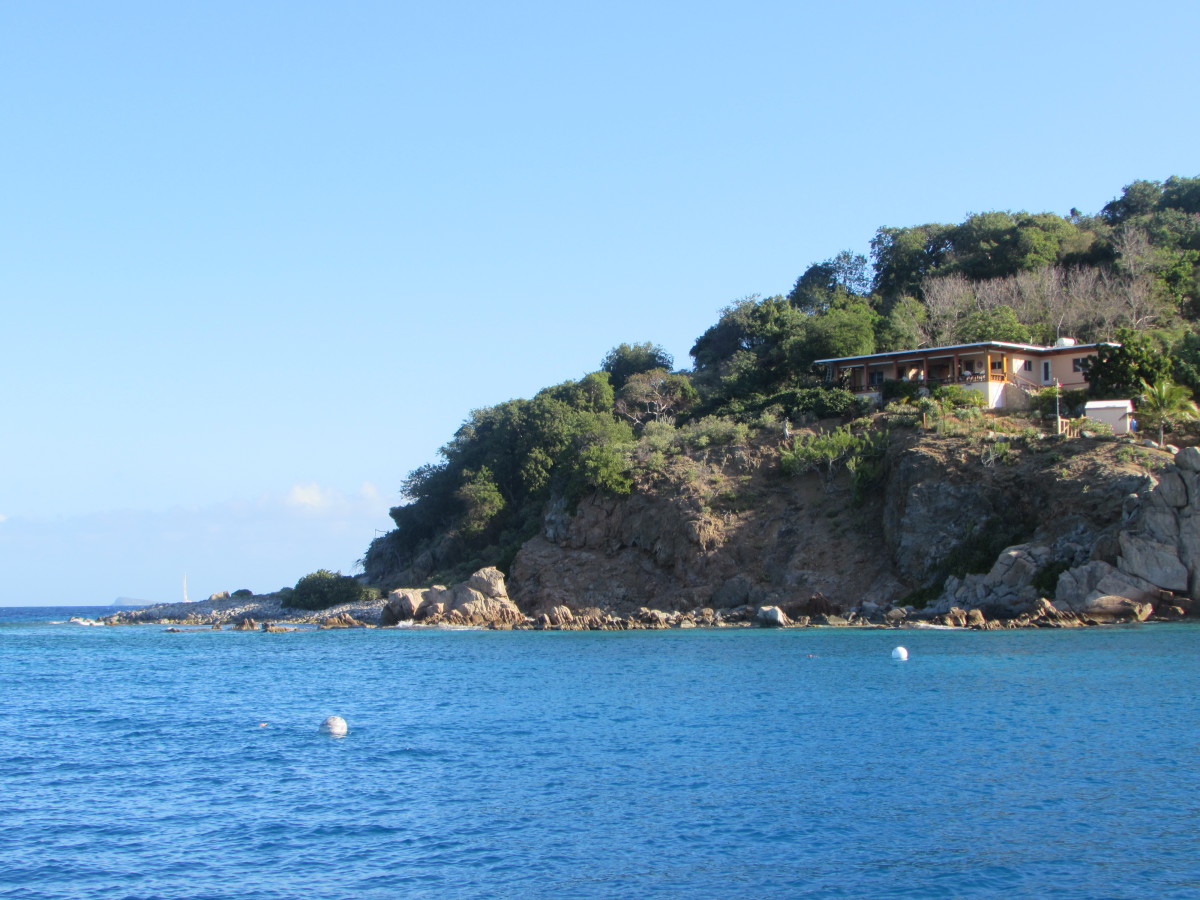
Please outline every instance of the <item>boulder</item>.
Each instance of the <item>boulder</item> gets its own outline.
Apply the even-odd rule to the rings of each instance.
[[[1196,473],[1200,473],[1200,448],[1194,447],[1187,447],[1179,451],[1175,457],[1175,463],[1181,470]]]
[[[1188,571],[1180,560],[1176,545],[1154,540],[1149,537],[1122,532],[1119,538],[1121,556],[1117,564],[1121,571],[1168,590],[1184,592],[1188,591]]]
[[[776,606],[764,606],[759,609],[755,616],[755,623],[764,627],[785,627],[791,624],[791,622],[783,610]]]
[[[1176,509],[1186,507],[1189,501],[1187,488],[1183,476],[1180,471],[1172,467],[1161,474],[1158,484],[1155,489],[1155,493],[1159,495],[1168,506]]]
[[[449,588],[447,602],[447,611],[460,610],[469,604],[493,599],[483,593],[471,587],[465,582]]]
[[[1029,584],[1040,567],[1033,552],[1028,546],[1014,546],[1003,550],[984,580],[988,584],[1002,584],[1009,587],[1018,588]]]
[[[488,597],[473,589],[460,585],[455,588],[455,603],[448,616],[453,616],[456,620],[461,618],[463,624],[480,626],[509,625],[523,622],[525,618],[516,605],[509,599]]]
[[[573,621],[575,617],[569,608],[565,606],[556,606],[551,609],[547,615],[548,620],[551,625],[560,627]]]
[[[402,621],[407,621],[415,619],[424,599],[425,591],[419,589],[405,588],[391,591],[388,596],[388,601],[381,613],[381,624],[387,626],[393,625]]]
[[[446,603],[442,601],[433,601],[426,599],[421,606],[416,617],[417,620],[425,620],[439,618],[446,614],[447,610]]]
[[[1180,521],[1180,560],[1190,574],[1189,595],[1192,599],[1200,599],[1200,516],[1189,516]]]
[[[812,624],[816,625],[833,626],[845,626],[849,624],[848,619],[836,615],[827,614],[823,615],[818,615],[812,618]]]
[[[485,598],[501,600],[509,600],[503,574],[493,566],[478,570],[465,583],[466,587],[481,594]]]
[[[1104,597],[1118,597],[1138,603],[1151,603],[1159,594],[1159,589],[1154,585],[1134,575],[1128,574],[1105,562],[1095,560],[1062,572],[1058,580],[1055,595],[1055,604],[1059,608],[1081,613],[1088,611],[1097,599]]]
[[[449,608],[450,590],[440,585],[436,585],[422,592],[422,600],[414,616],[415,620],[420,620],[443,615]]]
[[[1154,612],[1151,603],[1134,601],[1122,596],[1108,595],[1102,595],[1088,600],[1083,608],[1077,611],[1098,620],[1113,619],[1135,619],[1139,621],[1144,621]]]
[[[332,629],[363,628],[367,627],[364,623],[356,619],[346,611],[338,615],[327,617],[321,620],[319,624],[319,629]]]

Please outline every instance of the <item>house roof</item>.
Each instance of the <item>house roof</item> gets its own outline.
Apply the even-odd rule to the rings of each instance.
[[[1110,408],[1130,410],[1134,407],[1131,400],[1100,400],[1098,401],[1088,401],[1085,405],[1085,410],[1090,409],[1101,409]]]
[[[913,349],[846,357],[815,360],[813,364],[823,364],[852,362],[860,360],[880,360],[905,357],[923,357],[945,352],[969,350],[981,350],[996,348],[1013,352],[1020,352],[1043,355],[1076,352],[1097,347],[1102,344],[1079,344],[1067,346],[1044,347],[1036,345],[994,341],[972,343],[919,349]]]

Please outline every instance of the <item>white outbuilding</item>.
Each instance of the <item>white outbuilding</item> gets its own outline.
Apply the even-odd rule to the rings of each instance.
[[[1134,408],[1131,400],[1101,400],[1087,402],[1084,409],[1084,417],[1109,425],[1112,429],[1114,434],[1127,434],[1132,430],[1131,425],[1134,421]]]

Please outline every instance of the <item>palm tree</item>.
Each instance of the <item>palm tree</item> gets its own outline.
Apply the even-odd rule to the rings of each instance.
[[[1138,407],[1138,415],[1152,427],[1157,424],[1159,432],[1159,444],[1163,445],[1165,428],[1177,421],[1200,419],[1200,408],[1192,399],[1190,389],[1163,377],[1152,385],[1144,379],[1140,380],[1143,390]]]

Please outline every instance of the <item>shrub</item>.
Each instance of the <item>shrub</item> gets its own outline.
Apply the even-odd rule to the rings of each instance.
[[[677,431],[673,424],[663,421],[651,421],[644,425],[641,433],[639,443],[654,452],[664,452],[670,449],[676,437]]]
[[[1011,464],[1015,461],[1011,454],[1011,445],[1006,441],[999,441],[985,447],[981,454],[981,460],[985,467],[992,467],[998,462],[1006,464]]]
[[[1096,436],[1110,437],[1114,435],[1113,427],[1108,423],[1094,419],[1086,418],[1081,421],[1081,428]]]
[[[916,408],[906,401],[889,403],[884,409],[882,419],[888,428],[902,427],[913,428],[919,423],[920,415]]]
[[[955,408],[981,408],[986,406],[986,399],[981,392],[955,384],[946,384],[935,387],[932,391],[932,396],[937,400],[947,406]]]
[[[941,411],[938,402],[931,397],[920,397],[915,401],[914,406],[917,412],[923,415],[935,416]]]
[[[884,404],[897,400],[915,401],[920,395],[922,384],[918,381],[905,381],[890,379],[885,379],[882,384],[881,394]]]
[[[361,585],[352,577],[322,569],[302,577],[297,583],[288,600],[287,605],[293,608],[312,610],[325,609],[337,605],[360,602],[371,599],[374,591]]]
[[[692,422],[678,430],[676,439],[678,444],[685,448],[699,450],[714,446],[735,445],[744,444],[748,438],[749,430],[747,425],[725,418],[707,416],[697,422]]]
[[[802,435],[794,439],[791,447],[781,450],[781,466],[785,474],[794,475],[824,469],[827,480],[831,480],[837,469],[843,467],[850,469],[857,483],[859,479],[870,480],[879,474],[867,464],[881,457],[887,447],[887,435],[879,432],[855,434],[847,427],[843,426],[827,433]]]
[[[249,598],[253,596],[253,592],[248,589],[238,589],[233,592],[231,596],[232,598],[241,599]]]
[[[1071,563],[1067,561],[1057,561],[1048,564],[1037,571],[1031,582],[1032,586],[1037,590],[1040,596],[1055,600],[1055,593],[1059,576],[1071,567]]]
[[[866,416],[871,414],[876,408],[876,404],[873,398],[868,395],[856,395],[853,402],[852,408],[852,412],[858,416]]]
[[[1088,392],[1084,390],[1076,390],[1064,391],[1056,386],[1048,386],[1043,388],[1030,398],[1031,409],[1040,414],[1042,418],[1050,418],[1055,415],[1056,409],[1061,416],[1065,418],[1079,415],[1088,399]]]
[[[817,387],[791,390],[771,396],[764,401],[763,406],[779,405],[792,419],[807,416],[818,418],[844,417],[855,411],[856,395],[846,389]]]

